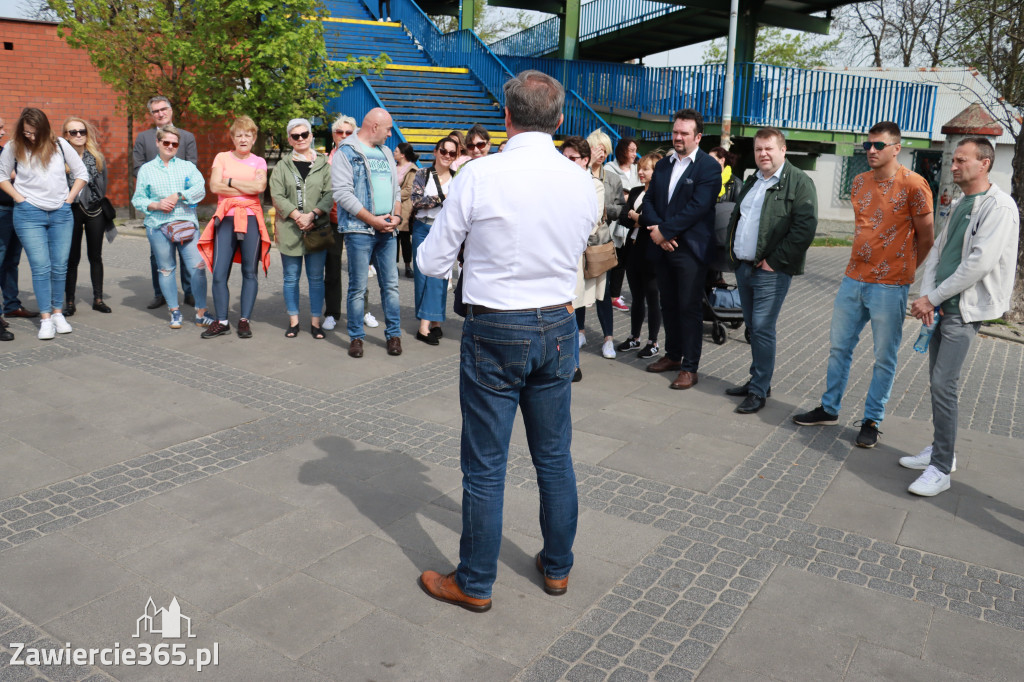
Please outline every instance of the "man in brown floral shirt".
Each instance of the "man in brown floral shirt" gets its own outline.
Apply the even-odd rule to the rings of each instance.
[[[868,448],[875,446],[894,378],[898,351],[901,341],[908,294],[918,264],[924,261],[934,241],[931,191],[926,179],[898,163],[901,133],[895,122],[879,122],[869,130],[868,141],[863,143],[870,170],[855,177],[851,189],[856,228],[850,261],[835,300],[830,332],[831,347],[827,367],[827,385],[819,407],[792,418],[799,425],[836,424],[849,375],[853,352],[866,322],[871,321],[875,362],[856,445]]]

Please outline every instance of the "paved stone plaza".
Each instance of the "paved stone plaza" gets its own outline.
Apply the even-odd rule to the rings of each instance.
[[[964,368],[957,472],[950,491],[926,500],[904,491],[917,474],[896,463],[931,442],[926,358],[911,351],[919,323],[906,320],[899,369],[879,447],[867,451],[851,446],[870,376],[870,332],[861,340],[839,426],[799,428],[788,418],[816,405],[823,389],[832,301],[850,249],[811,249],[806,276],[796,278],[780,319],[779,363],[768,407],[742,418],[722,389],[746,379],[750,350],[737,329],[721,347],[706,339],[698,387],[682,392],[667,390],[671,376],[647,374],[633,353],[602,359],[595,313],[588,316],[590,342],[582,351],[583,382],[573,386],[574,455],[582,504],[570,592],[560,599],[546,596],[532,561],[540,546],[536,487],[521,424],[515,429],[510,457],[502,554],[490,613],[474,614],[428,599],[415,583],[422,569],[452,570],[460,528],[458,365],[459,318],[447,321],[439,348],[415,342],[411,279],[401,278],[405,354],[387,357],[382,327],[368,331],[365,358],[349,359],[344,327],[315,342],[304,311],[302,335],[287,340],[278,257],[260,288],[251,341],[229,336],[201,341],[198,328],[168,329],[166,310],[145,311],[151,293],[145,240],[126,234],[104,249],[110,316],[89,310],[88,263],[83,256],[74,333],[41,343],[30,320],[11,320],[17,339],[0,347],[0,680],[212,679],[235,680],[690,680],[736,682],[768,680],[1021,680],[1024,653],[1024,345],[979,336]],[[30,649],[183,647],[182,661],[216,646],[219,661],[197,674],[192,665],[11,665],[17,642]],[[193,637],[170,638],[166,627],[175,597]],[[34,307],[27,263],[20,274],[27,305]],[[615,313],[617,342],[628,332],[628,314]],[[233,325],[241,279],[232,275]],[[379,292],[371,290],[370,310],[380,317]]]

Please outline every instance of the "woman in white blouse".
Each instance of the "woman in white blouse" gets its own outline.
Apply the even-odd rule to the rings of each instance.
[[[67,141],[54,135],[47,117],[40,109],[29,107],[23,110],[17,122],[14,137],[0,155],[0,186],[15,202],[12,215],[16,234],[21,242],[30,265],[34,290],[40,310],[41,323],[38,339],[53,339],[56,333],[71,333],[72,328],[63,315],[67,267],[73,231],[73,215],[71,206],[89,179],[88,172],[81,158]],[[74,180],[69,190],[65,168]],[[15,175],[15,182],[10,181],[12,171]]]
[[[416,172],[411,196],[414,216],[412,226],[413,262],[419,245],[426,239],[435,218],[440,211],[453,177],[452,164],[459,156],[460,148],[457,142],[450,137],[440,139],[435,146],[433,163],[428,167],[420,169]],[[420,326],[415,338],[429,345],[438,345],[442,335],[441,324],[445,319],[447,284],[446,280],[424,276],[416,266],[414,270],[415,310]]]

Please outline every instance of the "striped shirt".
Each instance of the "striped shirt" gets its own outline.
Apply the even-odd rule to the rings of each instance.
[[[135,191],[131,201],[135,208],[145,214],[144,224],[148,228],[157,229],[170,222],[183,221],[193,222],[198,228],[198,219],[195,206],[205,197],[205,181],[199,170],[192,162],[173,157],[166,166],[159,156],[140,167]],[[150,211],[149,204],[180,192],[185,200],[179,199],[172,212]]]

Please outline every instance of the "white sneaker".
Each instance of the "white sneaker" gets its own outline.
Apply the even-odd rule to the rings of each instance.
[[[614,342],[611,340],[606,340],[602,346],[602,356],[607,359],[614,359],[616,356],[616,352],[614,346]]]
[[[369,265],[368,273],[368,277],[372,277],[376,276],[377,272],[373,264]]]
[[[941,473],[936,467],[929,465],[924,471],[908,488],[908,492],[922,496],[934,496],[950,488],[950,475]]]
[[[51,315],[51,318],[41,320],[40,328],[38,334],[38,339],[43,340],[50,340],[54,338],[56,333],[54,322]]]
[[[586,337],[584,331],[580,330],[578,334],[579,340],[579,347],[582,348],[586,343]]]
[[[905,456],[900,458],[899,464],[905,468],[917,470],[924,470],[930,465],[933,448],[933,445],[929,445],[916,456]],[[954,453],[953,461],[951,471],[956,472],[956,454]]]
[[[332,316],[326,316],[323,320],[321,327],[325,330],[331,330],[335,329],[337,323],[336,319]]]
[[[57,333],[62,334],[70,333],[73,331],[71,326],[67,321],[63,313],[53,313],[50,318],[54,325]]]
[[[364,313],[364,324],[369,327],[374,328],[378,327],[379,323],[377,319],[369,312]]]

